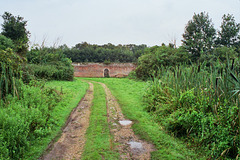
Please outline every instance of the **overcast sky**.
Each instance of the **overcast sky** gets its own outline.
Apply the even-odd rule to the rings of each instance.
[[[19,15],[28,21],[27,28],[31,32],[30,43],[40,43],[45,39],[48,45],[52,45],[55,43],[62,44],[66,44],[71,47],[78,43],[85,42],[85,41],[92,44],[99,44],[112,43],[116,45],[119,44],[147,44],[148,46],[159,45],[166,43],[173,42],[175,38],[179,46],[181,44],[182,36],[185,27],[188,21],[191,20],[194,13],[199,13],[203,11],[208,12],[217,30],[221,24],[223,14],[227,14],[229,13],[234,15],[236,22],[240,23],[240,0],[0,0],[0,14],[1,16],[6,10],[14,15]],[[2,18],[0,18],[1,25],[3,22]]]

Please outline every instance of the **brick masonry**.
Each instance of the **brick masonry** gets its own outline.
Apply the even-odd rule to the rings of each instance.
[[[128,75],[131,71],[136,69],[137,65],[132,63],[112,63],[108,64],[100,63],[75,63],[73,64],[74,68],[74,76],[77,77],[107,77],[105,76],[114,77],[124,77]]]

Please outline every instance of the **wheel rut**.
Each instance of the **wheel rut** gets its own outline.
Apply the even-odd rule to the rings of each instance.
[[[89,84],[89,88],[83,99],[82,99],[78,105],[72,112],[68,119],[60,137],[57,142],[50,144],[47,150],[48,153],[41,157],[40,159],[47,160],[65,160],[80,159],[81,155],[82,155],[84,146],[86,141],[85,136],[86,131],[89,125],[90,109],[90,108],[92,104],[94,87],[92,83],[88,82]]]
[[[120,155],[120,159],[127,159],[146,160],[151,159],[151,155],[150,152],[155,151],[154,145],[150,143],[140,139],[137,135],[136,136],[131,128],[131,127],[133,123],[132,121],[125,119],[124,115],[122,113],[120,106],[117,101],[115,97],[111,94],[111,92],[105,84],[103,83],[97,82],[101,84],[104,89],[106,93],[106,102],[108,119],[109,127],[111,133],[114,137],[114,143],[116,144],[115,146],[118,151]]]
[[[50,144],[46,152],[40,159],[43,160],[70,160],[74,159],[79,160],[84,150],[84,146],[86,142],[85,135],[89,125],[89,121],[93,97],[93,92],[94,88],[93,83],[97,83],[101,84],[105,91],[106,95],[106,99],[107,115],[108,125],[110,132],[113,137],[109,139],[111,150],[116,150],[120,155],[120,159],[147,160],[152,158],[150,152],[155,151],[154,146],[150,143],[140,139],[137,135],[136,136],[131,128],[133,122],[126,119],[122,113],[120,106],[116,99],[108,88],[104,83],[96,82],[91,83],[89,82],[89,88],[86,94],[75,109],[72,112],[68,119],[64,128],[63,128],[61,137],[55,143],[53,142]]]

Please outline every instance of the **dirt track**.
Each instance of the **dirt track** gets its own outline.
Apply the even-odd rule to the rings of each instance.
[[[39,159],[46,160],[60,160],[81,159],[81,154],[82,156],[84,146],[86,141],[85,136],[86,131],[89,125],[90,109],[92,104],[93,96],[93,89],[94,87],[92,83],[88,82],[90,86],[85,96],[81,101],[77,107],[73,110],[60,137],[57,142],[50,144],[46,154]],[[106,103],[108,119],[109,128],[111,133],[114,137],[114,143],[110,146],[115,146],[115,149],[120,153],[120,159],[129,159],[146,160],[151,158],[150,152],[154,151],[154,146],[146,141],[141,140],[136,136],[131,128],[132,124],[132,121],[126,120],[116,99],[111,93],[105,84],[97,82],[102,85],[106,93]]]
[[[41,159],[48,160],[65,160],[80,159],[81,155],[83,152],[84,145],[86,140],[85,138],[85,134],[88,127],[89,126],[90,108],[92,104],[93,94],[93,84],[89,82],[89,89],[84,97],[79,104],[72,112],[64,129],[60,138],[54,145],[52,144],[50,145],[48,150],[50,150],[47,154],[42,157]]]
[[[104,90],[105,88],[108,113],[108,122],[110,127],[110,131],[113,136],[114,134],[114,142],[118,144],[119,145],[116,145],[117,149],[120,154],[120,158],[123,159],[127,159],[146,160],[151,158],[150,152],[154,151],[154,146],[151,144],[145,141],[141,140],[136,136],[131,128],[132,124],[131,121],[127,120],[122,113],[120,106],[117,101],[115,97],[111,94],[111,92],[104,83],[99,83],[103,86]],[[128,122],[124,125],[121,125],[120,122]]]

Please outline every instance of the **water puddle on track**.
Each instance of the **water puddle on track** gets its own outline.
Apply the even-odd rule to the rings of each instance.
[[[114,143],[117,144],[115,149],[117,149],[120,154],[120,158],[123,159],[145,160],[151,159],[151,154],[149,153],[155,150],[155,149],[153,145],[143,140],[139,139],[139,137],[135,135],[131,127],[133,123],[132,121],[125,119],[124,115],[122,113],[120,106],[117,101],[115,97],[112,95],[110,91],[105,84],[101,83],[100,83],[103,87],[104,88],[106,93],[107,106],[108,114],[107,112],[108,118],[109,128],[111,133],[114,137]]]
[[[132,121],[128,120],[121,120],[123,121],[119,121],[120,125],[124,126],[132,124]]]

